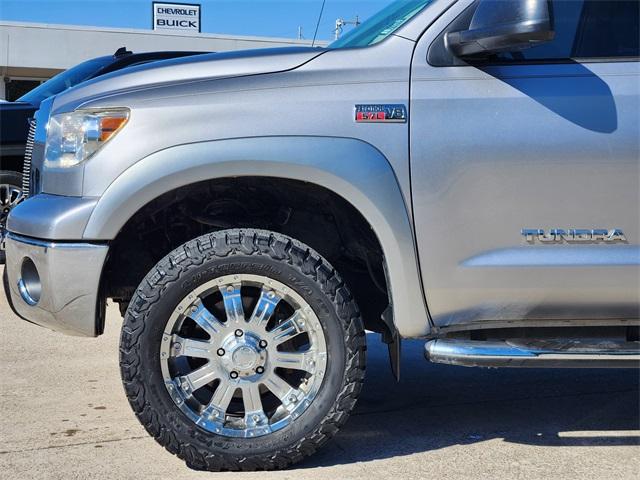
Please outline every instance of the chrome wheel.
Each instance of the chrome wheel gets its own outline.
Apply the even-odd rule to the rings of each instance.
[[[165,385],[173,401],[183,413],[199,426],[211,432],[228,437],[259,437],[281,429],[301,415],[309,406],[320,389],[327,366],[327,350],[325,334],[318,318],[307,302],[295,291],[281,283],[262,275],[241,274],[216,278],[195,289],[180,302],[171,315],[164,330],[160,351],[160,362]]]
[[[0,186],[0,225],[3,229],[6,225],[6,219],[12,208],[22,201],[23,197],[23,191],[19,186],[10,184],[2,183]]]

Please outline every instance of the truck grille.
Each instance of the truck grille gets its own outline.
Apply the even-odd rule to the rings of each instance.
[[[24,199],[28,197],[30,192],[31,174],[32,157],[34,144],[36,125],[35,119],[31,119],[26,145],[23,166],[22,186]]]

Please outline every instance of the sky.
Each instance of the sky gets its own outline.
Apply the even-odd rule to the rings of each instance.
[[[178,3],[200,3],[202,14],[202,32],[236,35],[250,35],[295,38],[301,25],[304,38],[312,39],[323,0],[186,0]],[[150,29],[152,21],[152,0],[0,0],[0,20],[125,28]],[[392,0],[326,0],[322,21],[319,26],[317,39],[322,40],[332,40],[336,19],[340,17],[350,21],[357,15],[363,20],[385,7]],[[346,33],[350,27],[344,27]]]

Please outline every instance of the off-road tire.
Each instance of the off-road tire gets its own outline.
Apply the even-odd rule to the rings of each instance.
[[[205,235],[188,242],[171,252],[152,269],[138,287],[125,315],[120,344],[120,363],[122,379],[128,399],[138,419],[150,434],[169,451],[184,460],[190,468],[213,471],[236,470],[268,470],[285,468],[313,453],[330,439],[346,421],[355,404],[363,383],[365,363],[365,335],[361,316],[353,297],[339,275],[325,259],[303,243],[283,235],[263,230],[245,229],[232,229]],[[320,321],[326,337],[328,354],[327,369],[318,395],[304,413],[285,428],[257,438],[233,438],[216,435],[199,427],[178,409],[166,390],[161,372],[159,355],[162,332],[169,316],[179,301],[198,285],[217,277],[235,273],[251,273],[257,270],[293,288],[310,304]]]

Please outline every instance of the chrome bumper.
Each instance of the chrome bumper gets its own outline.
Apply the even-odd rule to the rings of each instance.
[[[15,313],[24,319],[42,326],[71,335],[92,337],[101,334],[105,304],[99,304],[99,287],[102,270],[108,250],[108,245],[87,243],[67,243],[33,239],[9,233],[6,239],[6,270],[9,301]]]

